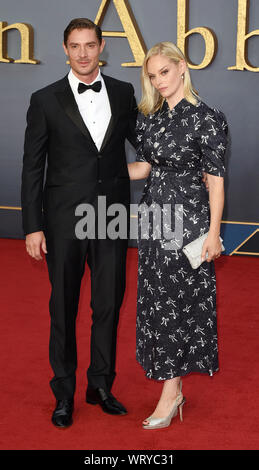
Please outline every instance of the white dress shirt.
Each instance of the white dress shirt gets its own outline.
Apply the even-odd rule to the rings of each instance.
[[[81,115],[98,150],[100,150],[104,138],[111,116],[111,111],[110,104],[104,80],[101,75],[100,70],[95,80],[90,85],[100,80],[102,84],[101,92],[96,92],[90,89],[80,94],[78,92],[78,85],[80,81],[74,74],[71,68],[68,75],[68,79],[76,101]]]

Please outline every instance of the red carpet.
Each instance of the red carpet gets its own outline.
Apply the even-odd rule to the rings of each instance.
[[[78,368],[74,420],[73,426],[65,430],[57,430],[50,422],[54,401],[48,382],[52,375],[48,360],[49,319],[48,304],[50,290],[45,262],[35,262],[26,255],[23,241],[2,239],[0,243],[1,275],[1,339],[0,346],[1,368],[1,382],[0,449],[11,449],[151,449],[259,449],[259,369],[258,365],[259,351],[258,333],[259,329],[259,259],[239,256],[233,257],[222,256],[216,263],[218,287],[218,315],[220,371],[212,377],[192,373],[183,379],[184,394],[187,398],[183,424],[177,418],[169,428],[151,431],[141,430],[141,420],[150,414],[160,394],[161,384],[146,379],[142,370],[135,360],[135,331],[137,251],[131,247],[128,252],[128,265],[127,288],[120,319],[117,364],[118,375],[112,392],[128,407],[129,415],[120,417],[105,415],[99,407],[88,405],[84,402],[86,384],[85,372],[89,359],[89,341],[90,319],[88,270],[84,279],[77,325],[78,339]]]

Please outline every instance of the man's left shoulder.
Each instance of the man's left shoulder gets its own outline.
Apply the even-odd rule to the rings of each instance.
[[[120,80],[110,76],[103,74],[102,75],[106,85],[111,86],[113,86],[122,91],[129,92],[134,92],[134,88],[132,84],[128,82]]]

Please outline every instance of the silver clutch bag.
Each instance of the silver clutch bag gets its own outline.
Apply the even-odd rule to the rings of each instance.
[[[183,251],[184,253],[187,257],[193,269],[196,269],[202,264],[201,257],[202,252],[203,244],[209,233],[205,233],[205,234],[194,240],[190,243],[183,247]],[[226,250],[225,249],[223,245],[223,240],[220,236],[221,246],[222,251]],[[208,253],[206,253],[206,258],[208,257]]]

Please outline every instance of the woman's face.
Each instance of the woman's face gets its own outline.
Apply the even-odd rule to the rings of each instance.
[[[183,60],[176,64],[171,60],[167,57],[163,55],[154,55],[148,60],[147,65],[147,69],[150,80],[152,85],[158,90],[162,97],[170,101],[170,98],[176,99],[180,99],[184,97],[184,89],[182,75],[186,69],[186,65]]]

